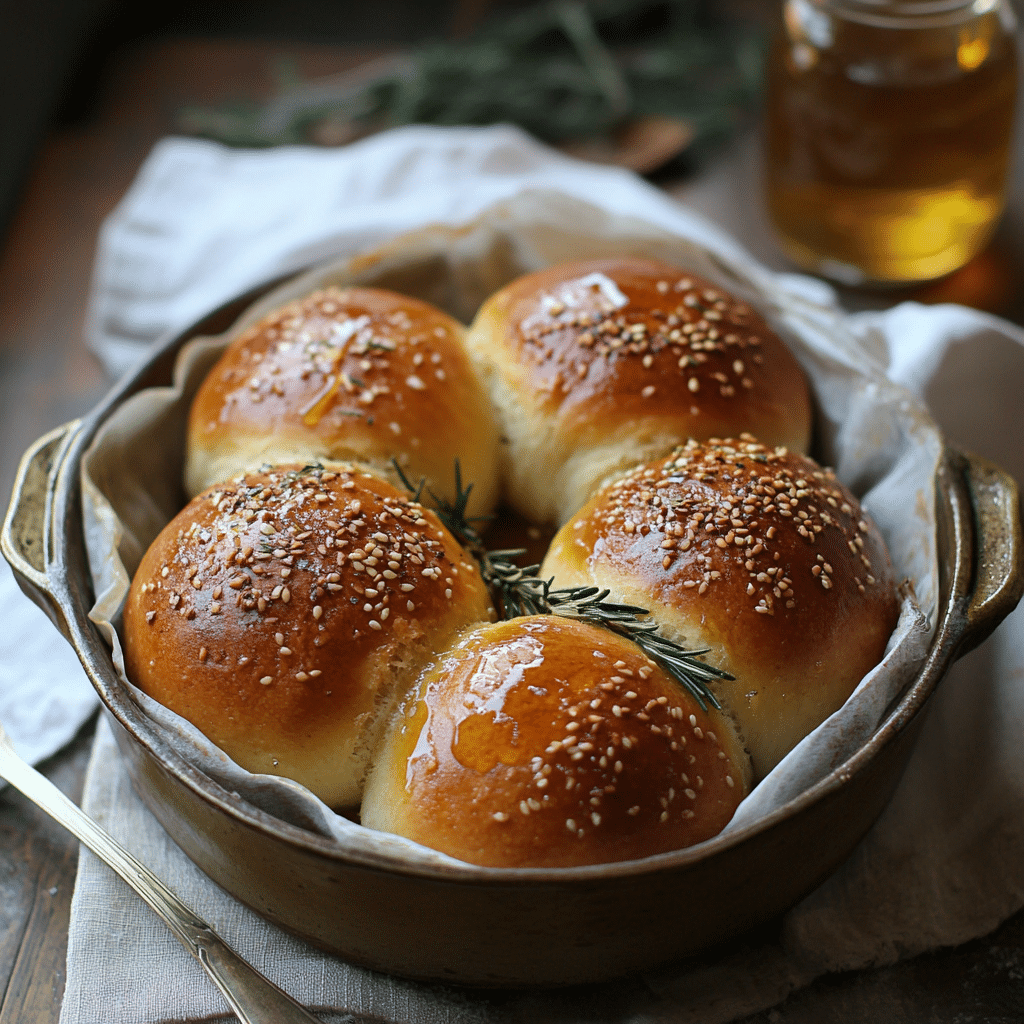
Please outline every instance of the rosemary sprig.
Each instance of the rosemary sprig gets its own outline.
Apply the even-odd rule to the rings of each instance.
[[[485,24],[468,39],[427,41],[401,56],[383,58],[353,72],[305,82],[284,61],[278,69],[279,93],[265,105],[236,103],[225,107],[184,109],[178,114],[179,129],[233,145],[256,146],[308,143],[319,125],[332,122],[351,138],[402,124],[471,125],[514,123],[550,143],[607,137],[631,118],[668,115],[685,121],[694,131],[701,149],[728,137],[757,105],[764,48],[763,34],[756,26],[725,18],[706,0],[551,0]]]
[[[711,649],[688,650],[657,632],[657,624],[642,617],[649,615],[649,609],[607,601],[610,591],[593,586],[552,588],[553,578],[545,580],[538,576],[539,565],[519,566],[513,560],[525,553],[525,549],[488,550],[479,533],[466,514],[472,483],[463,488],[460,464],[455,460],[455,501],[437,495],[421,480],[418,486],[413,485],[394,460],[395,470],[415,501],[420,502],[425,489],[439,518],[443,524],[477,560],[483,578],[500,606],[503,618],[510,619],[527,615],[550,614],[578,620],[602,627],[631,640],[675,678],[706,711],[709,704],[717,708],[721,706],[708,684],[715,679],[733,680],[734,676],[699,659]]]

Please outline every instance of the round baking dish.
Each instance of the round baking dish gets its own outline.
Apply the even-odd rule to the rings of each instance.
[[[100,427],[124,402],[144,389],[170,385],[177,353],[190,338],[224,330],[271,285],[244,295],[161,345],[89,415],[40,439],[24,456],[3,530],[2,549],[24,590],[50,617],[75,649],[103,701],[135,788],[173,839],[209,877],[264,917],[331,953],[358,964],[408,977],[491,986],[568,984],[608,978],[684,957],[778,915],[814,888],[844,860],[888,802],[911,752],[929,697],[954,659],[983,640],[1018,601],[1024,588],[1018,496],[1013,480],[991,463],[946,448],[935,479],[940,581],[934,634],[916,676],[866,743],[821,781],[769,815],[701,845],[641,861],[557,870],[484,869],[470,865],[410,864],[399,856],[358,850],[275,819],[217,784],[183,760],[139,707],[114,668],[109,647],[89,616],[94,596],[82,526],[81,463]]]

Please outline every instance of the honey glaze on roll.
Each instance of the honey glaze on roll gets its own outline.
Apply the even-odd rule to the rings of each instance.
[[[668,458],[637,468],[604,489],[557,534],[540,571],[543,577],[554,576],[556,586],[594,585],[611,590],[610,599],[648,608],[661,633],[689,648],[710,646],[706,660],[737,677],[711,684],[724,708],[732,714],[752,756],[756,777],[762,777],[804,736],[843,704],[863,676],[880,660],[899,616],[893,571],[884,542],[851,493],[827,470],[808,458],[743,438],[700,445],[692,441]]]
[[[397,483],[392,458],[415,483],[425,476],[432,490],[453,499],[454,461],[460,461],[463,479],[474,482],[471,513],[488,511],[497,494],[498,433],[493,411],[463,347],[464,327],[430,304],[388,291],[366,288],[326,288],[276,310],[234,339],[199,389],[191,408],[186,449],[185,487],[190,495],[233,475],[262,465],[352,460]]]
[[[508,442],[505,472],[512,483],[508,492],[521,511],[538,521],[563,521],[588,498],[596,484],[613,471],[662,454],[691,437],[700,440],[750,431],[772,444],[806,451],[810,433],[810,399],[804,374],[788,348],[754,309],[698,276],[662,262],[637,256],[565,264],[521,277],[495,294],[482,306],[466,340],[488,381]]]
[[[748,761],[728,719],[713,710],[704,711],[689,694],[630,641],[592,625],[553,616],[534,616],[476,627],[426,669],[414,693],[393,720],[369,777],[362,807],[363,825],[398,834],[476,865],[504,867],[558,867],[634,859],[688,846],[717,834],[730,819],[749,786]]]
[[[348,466],[335,469],[280,467],[223,483],[196,498],[169,523],[148,550],[132,582],[124,612],[124,643],[127,677],[157,701],[186,718],[247,771],[280,775],[301,782],[332,807],[357,805],[371,750],[394,703],[414,681],[423,663],[444,646],[458,629],[495,614],[476,566],[434,516],[387,483]]]

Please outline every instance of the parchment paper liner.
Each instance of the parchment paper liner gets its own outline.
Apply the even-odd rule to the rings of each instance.
[[[348,257],[302,274],[258,300],[222,337],[194,339],[180,352],[173,387],[145,390],[125,402],[100,430],[83,464],[82,487],[86,538],[97,601],[91,615],[111,642],[113,662],[123,678],[123,658],[117,628],[126,588],[147,546],[186,500],[181,486],[185,425],[192,394],[229,340],[278,305],[326,285],[370,284],[389,288],[431,301],[466,323],[489,293],[520,274],[565,260],[629,253],[657,257],[712,280],[755,306],[788,342],[810,378],[816,405],[814,455],[857,494],[886,539],[898,576],[913,582],[904,592],[900,620],[882,663],[866,676],[844,707],[803,740],[742,804],[727,830],[751,824],[828,774],[869,739],[893,701],[913,679],[926,654],[938,592],[934,478],[944,444],[938,429],[917,399],[889,381],[870,341],[857,337],[831,303],[829,292],[808,279],[772,274],[713,234],[672,235],[645,221],[616,216],[559,192],[529,191],[494,206],[465,226],[436,226],[405,235],[370,253]],[[456,864],[469,874],[477,869],[400,838],[366,829],[332,811],[297,783],[244,771],[189,724],[131,686],[139,705],[188,761],[220,785],[281,820],[345,842],[346,847],[400,856],[412,864]]]

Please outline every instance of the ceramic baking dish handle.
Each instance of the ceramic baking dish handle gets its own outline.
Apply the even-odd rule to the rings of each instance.
[[[35,442],[24,455],[19,466],[11,500],[0,536],[0,549],[12,568],[21,588],[47,615],[65,636],[69,635],[59,596],[54,593],[54,581],[47,572],[52,560],[54,542],[51,509],[56,480],[69,448],[82,424],[79,419],[55,429]]]
[[[980,644],[1015,607],[1024,593],[1024,553],[1018,488],[1014,479],[994,463],[975,455],[964,455],[962,463],[962,475],[970,497],[974,524],[974,571],[965,613],[966,621],[958,654],[963,654]]]

